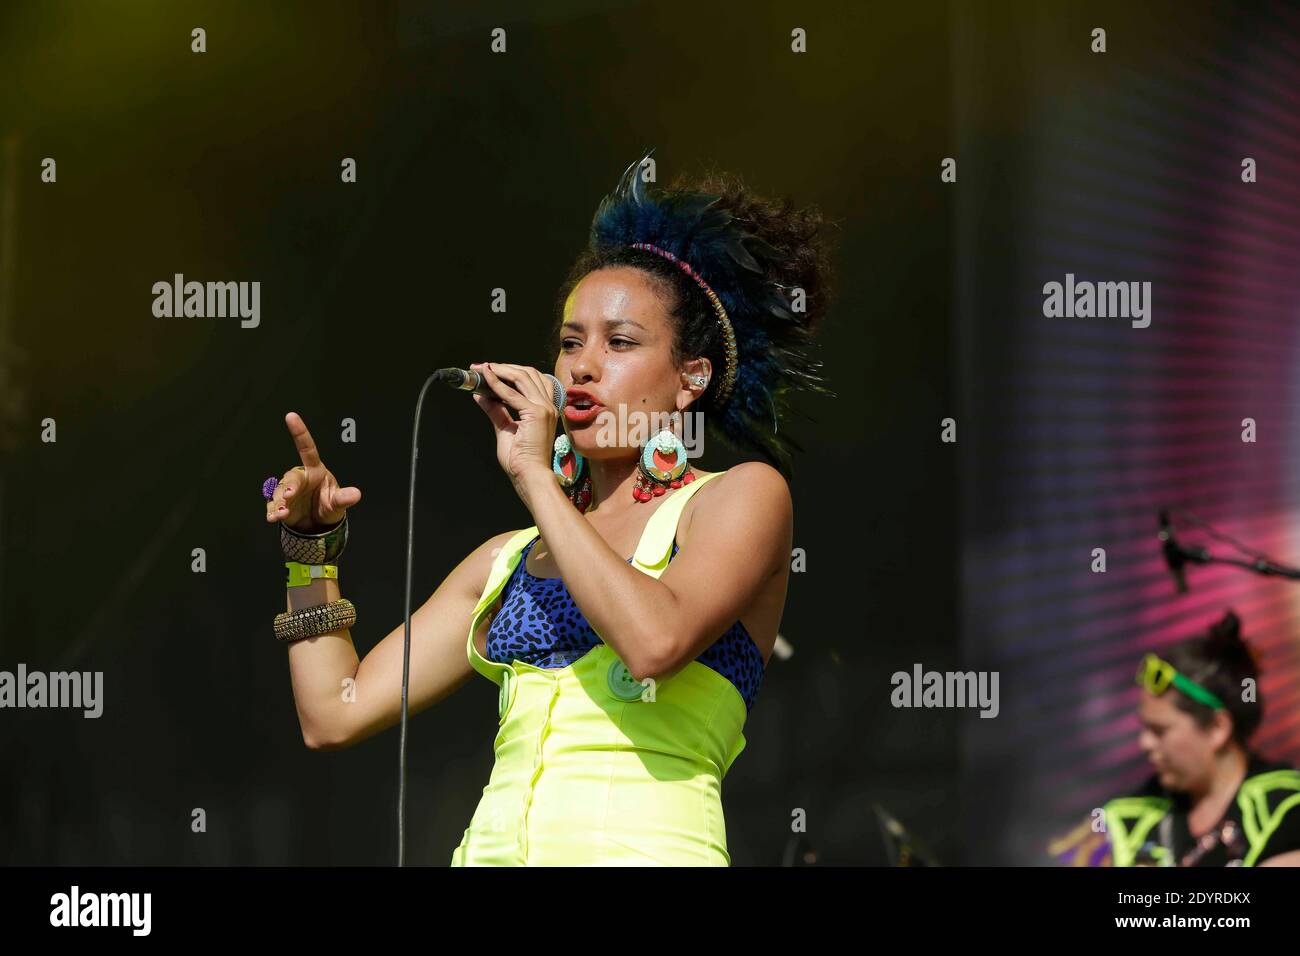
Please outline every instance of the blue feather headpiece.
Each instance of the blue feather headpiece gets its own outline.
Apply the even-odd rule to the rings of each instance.
[[[780,412],[787,410],[784,399],[789,390],[812,391],[834,396],[818,373],[822,363],[811,360],[797,348],[811,339],[811,331],[792,310],[788,287],[770,277],[775,266],[788,261],[790,257],[744,227],[747,221],[718,205],[721,195],[680,192],[650,194],[640,172],[654,151],[652,147],[624,171],[616,188],[600,202],[592,223],[589,246],[593,252],[606,252],[622,247],[637,247],[675,262],[702,288],[718,317],[718,336],[726,363],[713,394],[710,421],[732,445],[752,445],[772,459],[782,461],[801,447],[786,435],[778,435]]]

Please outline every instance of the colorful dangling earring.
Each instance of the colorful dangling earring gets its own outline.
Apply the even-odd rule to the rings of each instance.
[[[586,465],[586,459],[573,447],[567,432],[556,437],[553,447],[554,451],[552,466],[554,472],[561,487],[580,512],[584,513],[590,504],[592,493],[590,473]]]
[[[673,430],[665,428],[646,443],[638,463],[638,474],[633,490],[633,498],[642,503],[662,495],[670,488],[678,488],[695,480],[695,474],[691,471],[685,447]],[[680,421],[680,413],[674,413],[674,422]]]

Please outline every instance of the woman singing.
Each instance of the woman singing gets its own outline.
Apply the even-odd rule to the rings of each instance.
[[[553,338],[555,375],[567,390],[561,436],[548,380],[532,366],[476,362],[494,396],[474,396],[494,428],[498,460],[535,524],[494,535],[463,559],[412,618],[409,711],[416,713],[443,699],[476,671],[500,687],[495,766],[451,865],[729,865],[720,782],[746,743],[742,731],[772,653],[786,597],[792,542],[792,503],[784,475],[794,443],[780,427],[789,395],[799,390],[832,394],[804,351],[829,301],[829,250],[821,215],[757,197],[726,173],[653,191],[645,182],[648,152],[598,207],[588,243],[561,289]],[[400,721],[403,629],[400,624],[359,662],[347,628],[355,618],[331,567],[346,538],[346,509],[361,499],[359,489],[338,487],[298,415],[286,416],[303,464],[267,484],[268,521],[279,522],[290,566],[289,609],[276,623],[289,648],[292,683],[305,743],[314,750],[348,747]],[[689,424],[702,418],[714,437],[767,459],[707,473],[688,460]]]

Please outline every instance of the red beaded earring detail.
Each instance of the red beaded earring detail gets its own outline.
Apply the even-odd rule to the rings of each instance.
[[[662,495],[670,488],[678,488],[695,480],[695,474],[691,471],[685,447],[673,430],[666,428],[646,442],[638,463],[638,473],[632,494],[636,501],[645,502]],[[680,412],[674,412],[674,422],[680,421]]]
[[[590,504],[592,493],[592,484],[586,460],[572,445],[566,432],[558,436],[553,445],[553,455],[552,468],[562,489],[580,512],[585,513]]]

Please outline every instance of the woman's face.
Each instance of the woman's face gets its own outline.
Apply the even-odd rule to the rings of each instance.
[[[1227,743],[1231,735],[1230,720],[1221,711],[1209,726],[1201,727],[1192,715],[1176,706],[1171,692],[1157,696],[1143,690],[1139,713],[1142,728],[1139,738],[1140,747],[1155,770],[1163,787],[1177,791],[1202,791],[1207,789],[1215,768],[1215,755]]]
[[[560,349],[554,373],[567,388],[586,390],[603,409],[587,421],[575,422],[565,414],[563,424],[574,446],[584,456],[595,458],[620,457],[668,424],[666,415],[688,404],[693,394],[682,379],[682,371],[710,372],[707,359],[699,359],[680,370],[672,364],[673,328],[652,280],[638,269],[620,266],[596,270],[583,278],[566,300],[560,335]]]

